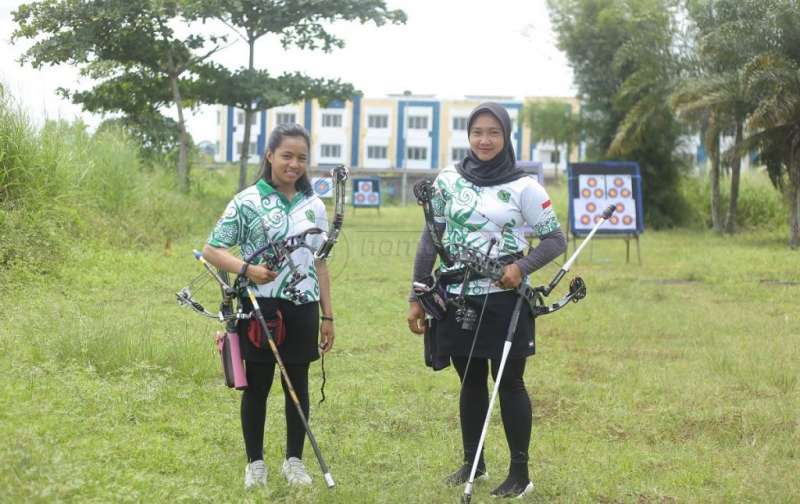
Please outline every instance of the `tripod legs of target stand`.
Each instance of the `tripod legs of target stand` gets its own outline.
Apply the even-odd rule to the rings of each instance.
[[[634,238],[636,242],[636,246],[637,254],[638,264],[641,265],[641,258],[639,240],[639,235],[629,235],[625,237],[626,247],[626,264],[630,262],[630,242],[631,238]]]
[[[636,244],[636,249],[638,264],[642,264],[639,239],[639,234],[626,234],[624,235],[595,235],[594,239],[622,239],[625,241],[626,249],[626,264],[630,264],[630,244],[631,240],[635,240]],[[578,240],[581,237],[574,234],[568,233],[567,240],[568,245],[570,236],[571,234],[573,245],[573,251],[577,250],[579,245]],[[591,263],[593,259],[593,248],[594,242],[589,243],[589,258]],[[564,252],[564,261],[566,262],[569,249],[569,245]]]

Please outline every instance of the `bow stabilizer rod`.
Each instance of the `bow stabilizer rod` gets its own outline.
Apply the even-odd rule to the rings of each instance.
[[[521,284],[516,290],[519,296],[516,301],[508,328],[494,385],[472,467],[461,498],[461,504],[470,504],[477,467],[487,434],[492,411],[499,389],[500,384],[516,330],[522,306],[523,300],[527,300],[531,305],[534,316],[553,312],[567,304],[570,300],[577,301],[585,296],[585,286],[580,278],[576,277],[571,284],[569,294],[561,301],[551,306],[544,306],[543,297],[550,293],[569,270],[574,261],[602,224],[611,216],[615,209],[615,205],[611,205],[603,211],[601,221],[598,221],[582,244],[546,287],[539,287],[532,289],[526,285]]]
[[[611,217],[616,208],[614,205],[609,205],[603,212],[601,216],[602,218],[598,221],[578,248],[569,259],[561,268],[550,283],[543,289],[543,295],[546,296],[552,291],[570,269],[572,265],[579,255],[595,234],[600,226]]]

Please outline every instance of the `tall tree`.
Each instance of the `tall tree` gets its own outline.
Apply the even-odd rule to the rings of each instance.
[[[239,186],[240,190],[247,184],[247,160],[249,149],[250,123],[255,113],[275,107],[308,99],[315,98],[323,105],[333,100],[347,100],[359,93],[351,84],[343,83],[337,79],[315,79],[300,73],[285,73],[276,77],[271,76],[267,71],[243,69],[232,71],[220,66],[206,67],[201,73],[201,78],[195,88],[198,97],[205,103],[218,103],[250,111],[244,116],[246,121],[240,166]]]
[[[742,153],[754,147],[758,150],[760,160],[766,165],[771,179],[776,187],[784,191],[789,207],[789,244],[791,248],[800,248],[800,10],[795,0],[742,0],[749,8],[743,24],[748,29],[738,31],[744,43],[749,43],[758,48],[758,53],[744,66],[743,79],[749,100],[757,105],[747,119],[747,136],[743,144]]]
[[[265,35],[276,35],[284,48],[292,46],[304,49],[320,49],[328,53],[335,47],[344,47],[344,41],[329,31],[328,25],[337,21],[357,21],[363,23],[372,22],[379,26],[387,23],[404,23],[407,17],[402,10],[388,10],[384,0],[240,0],[233,2],[225,0],[200,0],[196,12],[198,17],[218,19],[225,23],[248,45],[249,55],[247,68],[239,70],[237,74],[240,81],[236,94],[232,95],[221,89],[220,103],[237,106],[245,110],[245,127],[240,162],[240,189],[246,185],[252,117],[259,110],[293,101],[295,96],[312,96],[312,91],[316,90],[325,96],[338,96],[343,89],[340,83],[320,80],[314,80],[297,73],[284,75],[274,79],[256,69],[255,62],[255,43]],[[267,83],[275,83],[276,89],[271,88],[258,81],[259,75],[268,78]],[[285,93],[287,86],[300,93]],[[290,101],[275,100],[279,96]]]
[[[737,214],[745,120],[755,105],[748,100],[743,80],[743,65],[758,52],[760,44],[741,35],[751,30],[749,23],[758,12],[751,12],[755,5],[751,2],[743,2],[739,0],[689,0],[687,13],[694,25],[695,71],[677,90],[672,98],[672,106],[682,117],[696,124],[701,124],[704,131],[703,140],[711,159],[712,199],[712,221],[714,229],[731,233],[735,231]],[[729,206],[723,223],[721,212],[719,184],[721,157],[728,158],[731,169]],[[719,152],[720,136],[726,132],[733,132],[735,144],[725,153]]]
[[[623,157],[637,161],[642,169],[645,216],[650,224],[658,227],[678,224],[684,217],[677,189],[684,162],[675,154],[682,129],[669,107],[667,98],[679,75],[681,64],[680,54],[676,54],[678,31],[676,20],[678,0],[547,0],[560,48],[565,52],[572,67],[581,100],[589,155],[605,159]]]
[[[728,98],[713,92],[722,86],[715,77],[709,76],[705,78],[698,77],[680,84],[671,97],[671,104],[676,113],[684,120],[699,127],[702,141],[708,154],[710,163],[711,201],[711,220],[714,231],[721,233],[724,228],[721,207],[721,193],[720,188],[721,164],[720,139],[728,121],[726,117]]]
[[[775,186],[786,191],[789,208],[789,244],[791,248],[800,248],[800,52],[794,44],[800,43],[800,16],[795,13],[793,18],[784,26],[793,31],[792,35],[783,37],[786,51],[777,50],[760,55],[749,64],[746,74],[746,82],[753,97],[758,99],[759,105],[749,118],[749,126],[753,130],[746,144],[758,147]]]
[[[566,161],[570,162],[572,145],[580,142],[581,134],[581,123],[579,115],[573,111],[570,103],[559,100],[546,100],[544,101],[528,101],[525,105],[523,112],[523,119],[531,129],[531,138],[533,142],[551,142],[558,148],[565,146]]]
[[[94,89],[75,93],[65,90],[64,94],[91,110],[106,112],[123,112],[147,119],[157,116],[159,104],[169,101],[176,106],[180,144],[177,168],[178,185],[183,191],[188,189],[188,139],[183,110],[188,98],[182,92],[187,77],[195,67],[220,48],[221,39],[192,33],[182,36],[175,32],[174,22],[185,18],[185,9],[192,4],[187,0],[43,0],[20,6],[13,15],[18,27],[13,35],[14,39],[26,38],[36,41],[23,55],[22,60],[38,68],[47,65],[69,64],[79,67],[83,75],[102,81]]]

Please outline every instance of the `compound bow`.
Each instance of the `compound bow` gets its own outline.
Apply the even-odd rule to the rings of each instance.
[[[268,268],[276,272],[285,266],[289,269],[289,281],[282,292],[297,305],[308,302],[307,296],[297,288],[298,284],[307,277],[307,273],[303,273],[291,257],[291,253],[300,248],[306,248],[312,252],[315,260],[326,260],[337,242],[343,224],[345,209],[345,183],[349,176],[349,170],[343,165],[339,165],[330,170],[334,185],[334,197],[335,201],[333,223],[324,243],[316,250],[307,244],[307,236],[325,233],[322,229],[315,227],[282,240],[269,240],[264,221],[262,224],[267,242],[242,260],[248,264],[259,258],[263,258]],[[227,271],[217,271],[205,261],[201,261],[206,270],[175,294],[179,305],[187,307],[201,315],[227,323],[250,318],[252,314],[243,312],[240,304],[235,308],[235,301],[245,297],[246,279],[239,275],[230,284]],[[193,291],[198,289],[210,279],[214,279],[219,284],[222,297],[219,311],[215,313],[210,312],[193,297]],[[198,261],[202,257],[199,252],[193,251]],[[309,203],[294,208],[293,214]]]

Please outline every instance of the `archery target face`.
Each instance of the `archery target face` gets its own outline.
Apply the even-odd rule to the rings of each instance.
[[[356,190],[353,197],[354,206],[380,206],[380,192],[376,190],[372,180],[359,180],[356,184]]]
[[[636,230],[636,203],[633,197],[632,186],[632,177],[628,174],[606,175],[607,183],[607,199],[610,204],[615,204],[615,211],[607,224],[609,229],[632,230]]]
[[[605,230],[636,231],[636,208],[632,190],[632,175],[622,174],[599,175],[579,175],[578,198],[573,201],[574,229],[589,231],[596,223],[600,221],[603,210],[613,204],[616,210],[601,229]]]
[[[312,186],[314,191],[319,197],[324,198],[333,198],[333,185],[331,177],[314,177],[312,180]]]

